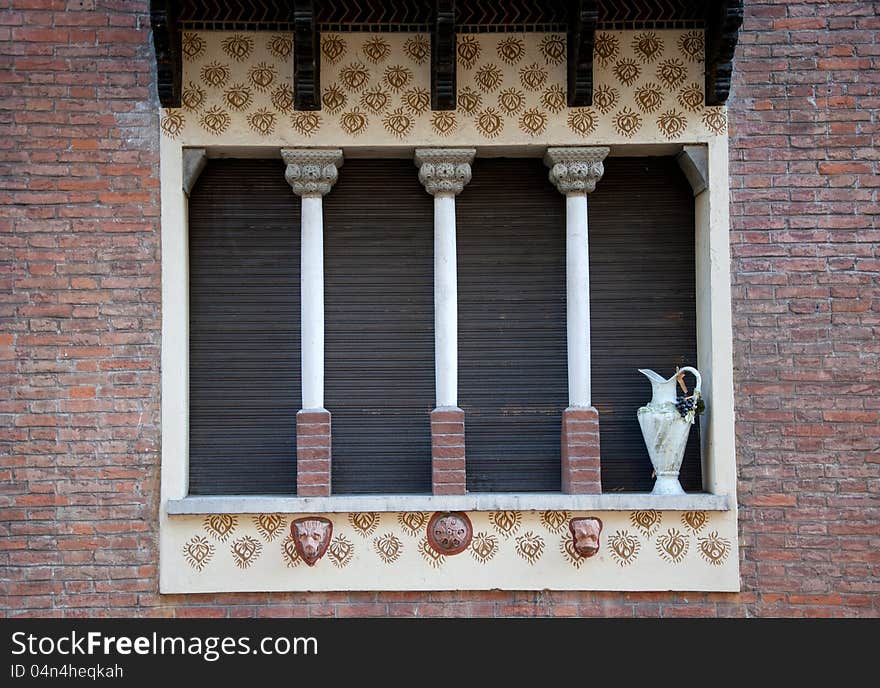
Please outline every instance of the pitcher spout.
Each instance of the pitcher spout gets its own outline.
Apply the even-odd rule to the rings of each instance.
[[[639,372],[643,374],[653,383],[662,384],[668,381],[654,371],[649,369],[638,369]]]

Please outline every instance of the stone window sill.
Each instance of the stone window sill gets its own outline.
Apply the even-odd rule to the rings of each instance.
[[[330,513],[444,511],[528,511],[551,510],[588,511],[729,511],[731,507],[729,495],[698,493],[673,496],[638,493],[611,493],[595,495],[577,495],[553,493],[473,493],[465,495],[363,495],[320,497],[295,497],[250,495],[244,496],[191,496],[167,502],[167,515],[294,513]]]

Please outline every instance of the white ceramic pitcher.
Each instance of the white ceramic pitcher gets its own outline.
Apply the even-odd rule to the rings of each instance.
[[[638,410],[637,417],[655,473],[656,479],[652,494],[673,495],[685,494],[678,477],[688,437],[696,412],[692,411],[683,417],[676,407],[676,388],[679,378],[685,373],[690,373],[696,378],[696,386],[693,393],[695,406],[701,395],[701,377],[699,372],[691,367],[682,367],[668,380],[650,369],[638,369],[650,380],[652,387],[652,400]]]

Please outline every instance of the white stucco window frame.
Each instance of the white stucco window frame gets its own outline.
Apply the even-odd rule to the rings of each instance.
[[[163,136],[161,144],[162,337],[161,478],[161,521],[175,515],[216,514],[303,513],[519,510],[677,510],[736,511],[736,469],[734,424],[728,161],[727,136],[718,136],[692,145],[650,144],[613,145],[605,166],[614,164],[615,155],[677,155],[695,191],[696,305],[698,367],[702,374],[707,410],[701,417],[703,492],[672,496],[631,493],[608,493],[600,495],[476,493],[461,495],[372,495],[316,497],[239,495],[195,496],[188,495],[189,453],[189,330],[188,205],[186,184],[194,155],[183,156],[187,149]],[[206,148],[209,157],[280,157],[277,148]],[[413,148],[373,149],[366,151],[345,149],[345,156],[411,157]],[[491,148],[478,149],[477,157],[508,155],[541,156],[545,146],[523,149]]]

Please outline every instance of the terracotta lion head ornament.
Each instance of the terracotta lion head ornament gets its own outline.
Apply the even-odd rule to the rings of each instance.
[[[326,552],[332,535],[332,522],[325,518],[317,517],[308,517],[294,520],[291,524],[291,533],[297,553],[309,566],[313,566]]]
[[[572,518],[569,523],[569,528],[573,538],[573,545],[575,550],[581,557],[588,558],[593,556],[598,553],[600,545],[600,536],[602,528],[602,521],[596,517]]]

